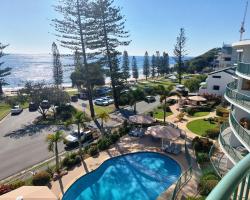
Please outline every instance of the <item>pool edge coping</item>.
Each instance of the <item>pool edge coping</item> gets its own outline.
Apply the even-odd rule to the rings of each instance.
[[[64,195],[69,189],[72,185],[82,177],[90,173],[93,173],[99,168],[107,161],[111,159],[115,159],[115,158],[131,154],[140,153],[154,153],[163,155],[167,157],[168,157],[174,161],[180,166],[181,172],[180,177],[182,173],[182,172],[185,168],[180,162],[175,159],[174,158],[173,156],[165,153],[156,149],[158,150],[152,151],[153,150],[147,151],[148,150],[142,151],[135,151],[118,155],[110,158],[105,159],[98,167],[89,172],[82,175],[77,176],[76,178],[66,185],[64,194],[63,195],[61,191],[58,197],[59,200],[63,200],[62,199]],[[176,181],[169,186],[170,187],[176,183]],[[168,190],[168,188],[164,191],[164,192]],[[160,196],[162,193],[158,195]]]

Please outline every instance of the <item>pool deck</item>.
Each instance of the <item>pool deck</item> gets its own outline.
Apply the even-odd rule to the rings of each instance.
[[[169,154],[164,153],[160,150],[161,146],[161,142],[154,140],[149,136],[145,136],[141,138],[136,138],[128,136],[124,136],[113,146],[109,149],[105,151],[101,152],[95,157],[90,157],[86,159],[84,163],[80,166],[74,168],[73,170],[69,171],[67,175],[63,176],[60,180],[56,181],[52,181],[51,185],[51,189],[55,194],[59,198],[61,198],[63,193],[80,177],[85,174],[94,170],[100,166],[104,161],[110,158],[120,155],[128,153],[144,151],[160,152],[169,156],[178,162],[182,168],[182,172],[188,168],[188,164],[186,161],[185,154],[181,153],[177,156]],[[190,193],[194,194],[197,189],[197,180],[193,177],[188,183],[186,187],[183,188],[181,194],[185,196],[190,194]],[[184,140],[180,139],[176,143],[182,143],[184,144]],[[183,153],[184,151],[184,145],[183,146]]]

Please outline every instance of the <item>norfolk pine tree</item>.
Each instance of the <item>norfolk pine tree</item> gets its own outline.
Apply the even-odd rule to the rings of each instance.
[[[111,83],[113,94],[115,107],[119,110],[119,92],[116,85],[118,77],[114,77],[120,74],[118,66],[114,66],[111,64],[117,65],[117,57],[119,53],[116,49],[120,46],[126,46],[131,42],[127,40],[128,36],[128,31],[125,31],[125,20],[123,15],[121,15],[121,9],[113,5],[115,1],[111,0],[96,0],[92,5],[93,9],[93,13],[95,20],[95,27],[93,31],[96,35],[93,37],[93,41],[95,40],[96,47],[98,47],[103,56],[104,63],[108,66],[110,73]]]
[[[156,59],[154,53],[151,60],[151,76],[154,78],[156,74]]]
[[[150,75],[150,69],[149,58],[148,53],[146,50],[144,57],[143,72],[143,73],[146,78],[146,81],[147,79]]]
[[[127,79],[130,78],[130,74],[129,61],[128,52],[126,51],[124,51],[123,54],[122,70],[124,80],[127,82]]]
[[[87,74],[85,81],[84,79],[84,84],[87,89],[88,95],[89,104],[91,116],[94,119],[95,115],[93,103],[92,90],[91,85],[89,79],[89,66],[90,58],[96,54],[93,51],[93,44],[89,44],[88,40],[91,40],[91,34],[94,34],[89,30],[92,30],[91,26],[93,25],[93,19],[91,16],[91,10],[87,0],[60,0],[57,6],[53,6],[57,12],[62,15],[62,19],[60,18],[52,20],[54,28],[57,32],[56,36],[57,36],[62,46],[70,49],[74,51],[77,49],[81,54],[82,58],[82,66],[81,73]],[[91,47],[93,54],[87,54],[87,49],[90,49]]]
[[[63,73],[62,64],[60,60],[60,55],[59,51],[55,42],[53,42],[52,47],[53,63],[53,73],[54,83],[57,87],[58,88],[63,82]]]
[[[186,39],[185,32],[184,28],[181,28],[180,31],[179,35],[177,37],[177,41],[175,45],[174,50],[175,60],[177,64],[177,70],[179,82],[181,84],[183,69],[183,62],[184,56],[188,55],[186,53],[185,47],[186,43]]]
[[[0,63],[0,96],[3,95],[3,90],[2,88],[3,86],[9,84],[5,81],[4,77],[5,77],[11,74],[11,68],[7,67],[6,67],[2,69],[1,66],[5,63],[1,62]],[[0,45],[0,58],[4,55],[3,53],[3,49],[4,49],[9,45],[3,45],[1,42]]]
[[[137,64],[136,58],[133,56],[132,59],[132,73],[133,77],[136,81],[136,83],[139,76]]]

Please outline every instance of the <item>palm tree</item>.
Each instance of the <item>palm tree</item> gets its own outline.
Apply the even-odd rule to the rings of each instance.
[[[167,98],[171,96],[176,96],[180,99],[181,98],[181,94],[179,92],[175,91],[170,91],[174,88],[171,86],[170,86],[167,88],[162,85],[159,85],[158,88],[158,92],[161,96],[160,97],[160,102],[162,103],[164,102],[163,108],[164,116],[164,123],[166,123],[166,114],[167,102]]]
[[[58,174],[60,171],[59,166],[59,162],[58,147],[58,143],[62,141],[64,137],[64,135],[62,131],[57,131],[56,133],[47,135],[46,140],[48,144],[48,149],[50,152],[54,152],[55,153],[56,161],[56,170]]]
[[[107,120],[111,118],[110,117],[108,113],[104,111],[99,114],[99,118],[101,119],[101,125],[102,131],[104,127],[102,126],[104,126],[104,122],[105,122],[109,121]]]
[[[71,124],[76,124],[77,126],[78,139],[79,147],[79,152],[81,159],[82,157],[82,149],[81,134],[81,127],[84,128],[86,128],[86,122],[90,121],[90,120],[86,114],[87,113],[83,112],[78,111],[74,116],[72,120],[71,119]]]
[[[138,89],[134,90],[130,90],[129,96],[130,100],[130,106],[133,106],[134,104],[134,111],[135,115],[137,113],[136,106],[137,102],[143,99],[144,98],[144,94],[143,91],[142,91]]]

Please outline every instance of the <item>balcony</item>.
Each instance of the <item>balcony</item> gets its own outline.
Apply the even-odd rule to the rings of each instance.
[[[235,164],[240,161],[243,157],[240,152],[231,146],[229,141],[231,136],[231,134],[233,134],[228,123],[224,123],[221,127],[221,129],[219,137],[219,143],[221,147],[224,152],[228,157],[231,161],[231,162]]]
[[[240,124],[235,117],[233,112],[230,113],[230,119],[229,117],[230,123],[230,124],[232,128],[235,133],[236,136],[238,136],[239,140],[244,142],[242,142],[246,148],[250,151],[250,131],[241,126]]]
[[[244,77],[242,78],[250,79],[250,63],[238,63],[237,65],[237,69],[236,71],[237,75],[242,76]]]
[[[237,82],[232,82],[228,84],[226,88],[225,97],[230,103],[239,107],[249,113],[250,113],[250,96],[244,94],[237,91]]]

